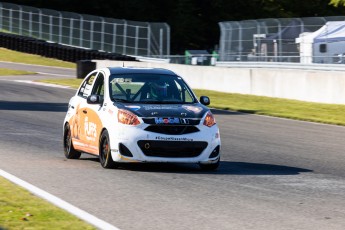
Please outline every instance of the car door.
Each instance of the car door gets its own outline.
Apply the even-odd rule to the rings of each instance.
[[[84,120],[83,129],[84,133],[85,143],[90,153],[97,155],[99,154],[99,140],[103,127],[103,123],[101,119],[105,104],[103,102],[105,94],[104,86],[104,82],[105,76],[101,70],[97,75],[96,79],[93,85],[90,95],[96,95],[99,99],[99,101],[95,103],[91,102],[86,104],[82,111],[83,112]]]
[[[98,71],[93,71],[86,77],[81,86],[78,92],[71,105],[75,110],[75,114],[72,118],[70,122],[72,138],[73,145],[75,149],[85,152],[89,153],[98,154],[97,150],[89,146],[89,140],[91,135],[91,131],[92,127],[89,128],[88,117],[88,113],[87,115],[88,110],[87,97],[91,95],[94,83],[98,74]],[[87,126],[87,131],[86,129]]]

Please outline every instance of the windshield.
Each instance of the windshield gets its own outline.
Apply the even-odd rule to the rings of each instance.
[[[115,74],[110,76],[109,81],[109,87],[112,101],[144,103],[164,104],[195,103],[196,100],[191,90],[180,77],[172,75],[144,74]]]

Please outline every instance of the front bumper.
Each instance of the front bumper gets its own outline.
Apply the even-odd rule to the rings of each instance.
[[[219,132],[217,125],[210,127],[208,127],[201,125],[196,126],[200,131],[192,133],[180,135],[169,135],[147,131],[144,129],[149,125],[143,124],[136,126],[128,126],[122,125],[118,127],[110,134],[111,144],[111,151],[113,160],[117,162],[164,162],[187,163],[210,163],[215,162],[219,159],[221,142]],[[215,154],[215,150],[219,152]]]

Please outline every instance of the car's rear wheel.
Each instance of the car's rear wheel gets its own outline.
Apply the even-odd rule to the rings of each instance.
[[[116,165],[112,158],[111,153],[110,143],[109,139],[109,135],[107,130],[104,130],[102,133],[100,140],[99,151],[99,156],[100,162],[103,168],[114,168]]]
[[[65,157],[69,159],[79,159],[81,155],[82,154],[78,151],[74,149],[72,141],[72,136],[71,132],[70,125],[67,123],[64,128],[63,142],[64,152]]]
[[[199,166],[202,170],[207,171],[212,171],[217,170],[218,166],[219,168],[220,162],[220,158],[218,158],[218,161],[216,163],[206,164],[199,163]]]

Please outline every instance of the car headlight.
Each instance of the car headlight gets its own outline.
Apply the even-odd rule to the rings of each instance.
[[[137,116],[129,111],[120,109],[118,112],[118,121],[123,124],[129,125],[133,125],[134,126],[140,124],[140,122]]]
[[[206,127],[211,127],[216,124],[216,123],[215,119],[213,115],[210,111],[208,112],[207,113],[204,120],[203,125],[208,126]]]

